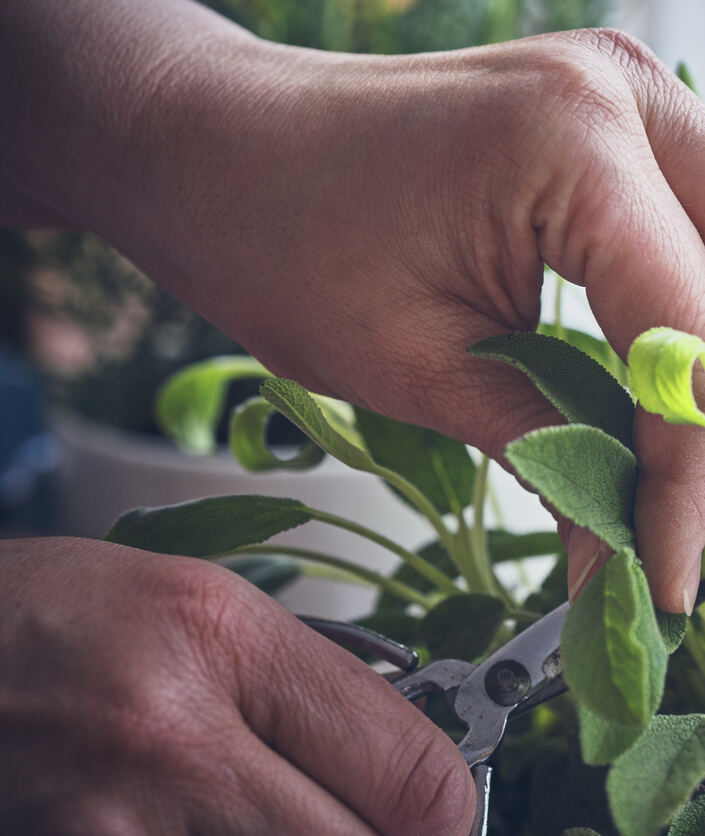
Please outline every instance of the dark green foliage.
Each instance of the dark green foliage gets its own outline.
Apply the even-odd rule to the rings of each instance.
[[[434,505],[440,513],[454,512],[471,504],[475,471],[475,467],[465,445],[431,430],[396,421],[373,412],[356,407],[355,412],[357,426],[364,442],[373,459],[380,465],[397,472],[418,488]]]
[[[434,541],[417,550],[418,554],[445,574],[452,578],[457,577],[457,571],[447,551],[438,541]],[[402,563],[393,573],[391,577],[425,593],[433,590],[433,583],[406,563]],[[387,591],[381,591],[375,610],[379,613],[389,610],[403,609],[407,604]]]
[[[655,607],[655,613],[658,626],[666,649],[669,654],[674,653],[680,646],[685,636],[687,625],[687,617],[682,613],[675,613],[665,612]]]
[[[419,643],[419,629],[420,619],[402,612],[388,611],[374,614],[358,620],[355,623],[386,636],[402,644],[413,647]]]
[[[562,552],[558,557],[553,567],[544,580],[539,590],[528,596],[523,606],[526,610],[543,613],[547,613],[565,601],[567,585],[567,574],[568,562],[566,553]]]
[[[453,658],[471,661],[482,654],[489,646],[497,630],[506,616],[506,608],[502,601],[491,596],[477,593],[460,594],[446,598],[429,612],[421,622],[419,630],[420,637],[434,658]]]
[[[516,534],[502,530],[488,530],[487,535],[487,543],[492,561],[496,563],[504,561],[521,559],[526,557],[555,554],[563,550],[563,544],[556,531],[536,532],[525,534]]]
[[[237,495],[203,499],[176,505],[132,510],[120,517],[105,537],[106,540],[154,552],[205,558],[225,555],[241,547],[261,542],[278,533],[312,520],[312,513],[298,500],[251,495]]]
[[[631,449],[634,406],[628,393],[604,367],[580,350],[558,339],[533,332],[524,332],[494,336],[473,345],[469,350],[472,355],[500,361],[514,366],[524,372],[569,422],[597,427],[620,441]]]
[[[242,555],[229,557],[218,561],[220,565],[238,574],[249,582],[271,595],[276,594],[302,575],[297,561],[282,555]]]

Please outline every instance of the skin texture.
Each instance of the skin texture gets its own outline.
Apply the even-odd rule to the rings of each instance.
[[[3,567],[3,607],[0,611],[0,832],[38,836],[148,836],[333,833],[342,836],[382,834],[468,834],[475,796],[469,773],[454,744],[380,676],[337,646],[307,629],[273,600],[225,569],[191,559],[148,554],[117,545],[69,538],[6,542],[0,549]]]
[[[637,333],[659,324],[705,335],[705,201],[705,112],[700,102],[639,42],[610,30],[570,32],[451,53],[393,57],[334,55],[264,43],[188,0],[72,0],[47,6],[36,0],[5,0],[0,11],[0,112],[9,113],[12,130],[0,135],[0,220],[13,224],[57,224],[97,231],[152,276],[233,336],[274,371],[308,387],[462,439],[499,459],[507,442],[530,430],[562,420],[518,371],[465,355],[466,346],[488,335],[535,327],[544,261],[570,281],[586,286],[589,302],[608,339],[623,358]],[[699,574],[705,504],[705,442],[699,429],[670,426],[638,410],[635,432],[640,468],[636,515],[638,546],[657,603],[667,611],[689,609]],[[457,829],[429,825],[422,811],[405,818],[403,832],[463,834],[472,800],[428,787],[423,797],[435,800],[433,814],[459,822]],[[595,538],[560,523],[571,554],[569,583],[573,597],[608,555]],[[117,612],[104,607],[85,616],[84,634],[112,633]],[[402,709],[393,692],[372,705],[365,689],[364,722]],[[375,819],[387,800],[372,788],[374,815],[344,799],[380,832],[402,832]],[[83,683],[66,670],[67,704],[83,700]],[[31,574],[25,574],[17,608],[33,612]],[[300,633],[300,654],[315,657],[321,639]],[[381,736],[379,763],[391,764],[399,748]],[[330,678],[344,678],[348,657],[331,655]],[[81,584],[83,567],[68,559],[62,570]],[[347,773],[355,784],[367,773],[352,758]],[[60,587],[50,585],[45,596],[63,609]],[[313,720],[304,750],[324,727]],[[302,686],[313,703],[321,699],[306,680]],[[281,611],[272,609],[272,622],[291,624]],[[298,766],[295,746],[283,755]],[[261,676],[253,663],[246,675]],[[462,763],[451,779],[461,781]]]

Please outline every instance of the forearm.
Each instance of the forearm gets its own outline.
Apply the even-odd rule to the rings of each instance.
[[[118,217],[144,203],[140,194],[158,163],[154,142],[169,139],[160,132],[175,130],[168,117],[177,112],[185,97],[198,97],[198,87],[219,84],[219,66],[237,56],[238,73],[228,77],[229,94],[241,100],[244,121],[263,76],[258,67],[265,45],[250,34],[190,0],[115,0],[111,2],[72,0],[46,4],[40,0],[5,0],[0,11],[0,109],[4,123],[0,138],[0,222],[11,225],[40,224],[44,218],[60,217],[75,226],[92,228],[112,236],[125,220]]]

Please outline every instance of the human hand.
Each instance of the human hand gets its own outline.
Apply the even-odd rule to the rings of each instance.
[[[120,87],[104,81],[112,58],[104,55],[105,10],[89,12],[92,27],[73,51],[86,68],[97,63],[102,73],[84,73],[91,100],[120,130],[72,129],[84,151],[79,184],[51,182],[51,207],[108,238],[153,276],[230,333],[274,371],[312,388],[463,439],[497,458],[512,438],[561,418],[514,369],[466,357],[468,345],[491,334],[535,327],[544,261],[573,283],[584,284],[593,310],[609,341],[623,358],[634,336],[652,325],[667,325],[705,336],[705,253],[701,236],[705,222],[700,186],[705,176],[705,120],[703,106],[642,44],[609,30],[562,33],[451,53],[391,57],[335,55],[263,43],[195,5],[161,0],[138,14],[131,0],[112,4],[112,36],[130,47]],[[635,433],[640,469],[636,513],[639,552],[659,606],[676,612],[692,605],[705,535],[705,443],[697,429],[667,426],[657,417],[638,411]],[[575,590],[605,557],[595,539],[577,531],[571,539],[569,585]],[[66,8],[45,24],[59,31]]]
[[[0,594],[0,730],[0,831],[8,836],[128,836],[248,834],[467,834],[473,818],[474,790],[469,770],[451,741],[381,677],[351,655],[309,630],[262,592],[220,567],[191,559],[152,555],[112,544],[68,538],[2,542],[3,585]]]

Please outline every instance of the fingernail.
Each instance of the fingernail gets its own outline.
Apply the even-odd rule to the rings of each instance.
[[[605,563],[609,556],[609,549],[599,538],[586,528],[574,526],[569,536],[568,543],[568,555],[569,561],[568,580],[569,586],[568,595],[569,601],[573,603],[587,583],[599,568]]]
[[[688,616],[692,615],[699,587],[701,576],[701,561],[699,557],[695,562],[690,571],[684,588],[683,595],[684,612]]]

